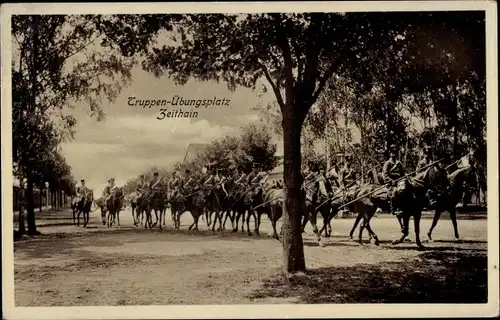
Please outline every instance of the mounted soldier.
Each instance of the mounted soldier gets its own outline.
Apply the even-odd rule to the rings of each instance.
[[[333,186],[339,186],[339,170],[338,165],[336,159],[333,159],[332,165],[330,169],[326,172],[326,179],[329,180],[330,184]]]
[[[353,183],[356,179],[356,174],[354,170],[353,170],[351,166],[352,156],[350,155],[346,155],[344,165],[342,169],[340,170],[339,175],[338,181],[340,186],[345,188],[348,187],[352,186]]]
[[[152,180],[149,184],[149,188],[152,196],[154,197],[160,195],[164,192],[164,187],[162,183],[162,179],[159,178],[159,173],[154,171]]]
[[[167,197],[169,201],[173,199],[177,198],[180,192],[181,183],[181,179],[179,175],[179,172],[175,170],[172,174],[172,178],[168,181],[167,186]]]
[[[385,184],[388,184],[388,198],[390,199],[391,207],[391,214],[399,216],[400,213],[395,211],[392,205],[392,201],[396,185],[395,186],[395,181],[403,177],[404,175],[404,169],[402,164],[397,157],[397,152],[395,146],[391,145],[389,152],[389,158],[384,164],[382,172],[382,177]]]
[[[224,186],[224,182],[227,181],[227,177],[223,174],[221,173],[222,169],[216,168],[215,169],[215,174],[213,180],[216,190],[221,190],[224,192],[225,196],[228,196],[228,192],[225,190]]]
[[[195,180],[193,176],[192,178],[191,171],[188,169],[186,169],[185,172],[183,179],[181,179],[181,190],[184,195],[186,195],[192,192],[195,187]]]
[[[211,184],[213,177],[208,171],[208,170],[207,166],[203,166],[201,171],[198,176],[195,183],[195,190],[205,189],[205,188]]]
[[[84,198],[88,199],[88,196],[91,191],[86,187],[84,179],[81,179],[81,185],[77,190],[79,200],[83,199]]]
[[[320,164],[316,164],[312,167],[312,171],[313,175],[312,178],[312,182],[317,183],[318,183],[318,193],[313,196],[315,197],[312,202],[316,202],[318,197],[321,196],[328,197],[328,191],[326,185],[326,178],[323,170]]]
[[[422,153],[421,158],[417,164],[416,171],[417,171],[416,174],[418,174],[420,170],[430,164],[434,161],[434,156],[433,158],[432,150],[429,146],[425,146]]]
[[[262,184],[266,182],[269,175],[268,173],[260,170],[260,165],[257,163],[253,163],[253,169],[251,173],[247,176],[247,181],[248,185],[252,188],[254,188],[258,186],[262,186]]]
[[[108,204],[108,203],[110,199],[114,194],[117,189],[117,187],[115,184],[115,180],[114,178],[110,178],[108,181],[108,185],[104,188],[103,193],[104,205],[106,209]]]
[[[149,189],[148,184],[145,179],[145,176],[142,174],[141,173],[139,181],[136,187],[136,191],[138,195],[138,199],[142,198],[142,197],[147,195]]]
[[[402,164],[396,156],[396,150],[395,146],[391,146],[389,153],[389,158],[384,164],[382,172],[382,176],[385,183],[392,185],[394,184],[394,181],[404,176],[404,169]]]

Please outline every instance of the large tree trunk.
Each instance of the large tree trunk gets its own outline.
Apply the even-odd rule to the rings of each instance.
[[[27,211],[28,234],[32,235],[36,235],[39,234],[36,229],[35,216],[35,210],[34,195],[33,188],[34,190],[34,185],[31,172],[31,169],[28,169],[27,176],[27,187],[26,191],[27,191],[26,197]]]
[[[283,115],[284,155],[284,185],[285,193],[283,219],[282,229],[283,233],[283,247],[284,251],[283,262],[284,271],[288,273],[302,272],[306,271],[301,228],[301,221],[302,213],[305,212],[305,205],[301,189],[302,180],[301,171],[301,145],[300,141],[302,122],[293,114],[295,110],[291,108],[287,113]]]

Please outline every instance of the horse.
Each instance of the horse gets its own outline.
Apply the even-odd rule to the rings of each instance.
[[[331,226],[331,220],[337,215],[345,197],[346,192],[350,191],[349,189],[333,187],[328,179],[325,182],[325,187],[330,196],[320,195],[319,185],[318,181],[304,186],[305,196],[306,214],[304,217],[302,225],[302,232],[305,232],[305,227],[308,221],[313,225],[313,230],[317,237],[320,243],[321,235],[324,231],[326,237],[330,237],[332,229]],[[318,211],[322,215],[323,221],[323,225],[319,232],[316,224]]]
[[[193,218],[193,222],[190,226],[188,230],[199,231],[198,225],[200,216],[202,216],[205,208],[205,195],[206,191],[202,188],[194,190],[190,188],[183,191],[188,194],[184,195],[178,194],[171,198],[171,211],[175,229],[179,231],[180,225],[180,219],[183,213],[189,211]]]
[[[110,227],[115,223],[117,215],[118,215],[120,210],[122,209],[123,201],[123,193],[122,188],[116,188],[109,198],[107,199],[106,203],[106,207],[108,212],[107,221],[107,226]]]
[[[442,213],[446,211],[449,212],[451,220],[453,225],[455,238],[459,240],[459,235],[456,217],[456,206],[462,198],[465,192],[465,184],[470,181],[472,177],[470,168],[462,168],[457,170],[447,176],[447,187],[442,194],[437,196],[436,200],[435,211],[432,224],[427,234],[430,243],[432,240],[432,232],[436,225]]]
[[[93,190],[89,190],[84,196],[82,196],[78,202],[77,207],[77,226],[79,226],[80,222],[80,215],[82,212],[84,222],[83,227],[85,228],[87,225],[89,221],[89,216],[91,209],[93,201]]]
[[[365,227],[369,233],[371,239],[375,239],[375,245],[379,245],[379,238],[371,228],[370,221],[377,211],[377,209],[384,206],[383,200],[372,194],[371,193],[382,187],[380,185],[374,184],[366,184],[359,187],[352,188],[344,195],[344,201],[348,203],[347,207],[352,212],[358,214],[349,235],[350,239],[353,240],[353,234],[359,222],[363,221],[360,227],[358,240],[361,245],[362,243],[362,234]],[[388,191],[386,189],[384,194],[387,195]]]
[[[235,218],[236,225],[234,229],[233,227],[233,232],[237,232],[240,216],[242,219],[242,226],[241,231],[244,233],[245,213],[247,213],[246,217],[247,233],[250,237],[252,233],[249,226],[251,216],[254,218],[254,231],[258,236],[259,234],[260,217],[265,210],[260,204],[264,203],[265,192],[263,186],[257,185],[258,186],[253,186],[246,190],[242,192],[240,197],[235,206],[236,211]]]
[[[420,240],[420,224],[421,214],[425,203],[426,191],[438,182],[442,181],[444,172],[443,170],[434,165],[423,171],[414,177],[401,180],[393,187],[392,196],[389,195],[390,189],[385,186],[381,187],[376,185],[365,185],[356,194],[352,195],[358,199],[350,204],[350,210],[359,214],[363,220],[359,233],[359,243],[362,244],[362,233],[364,228],[366,228],[377,245],[379,244],[378,238],[371,228],[369,222],[375,213],[377,208],[382,208],[388,203],[394,208],[400,209],[402,212],[398,219],[402,228],[402,236],[393,242],[393,246],[403,242],[408,234],[410,217],[413,217],[417,247],[420,249],[425,249]],[[378,190],[378,194],[374,193]]]
[[[75,197],[75,198],[72,199],[71,206],[73,217],[73,222],[75,226],[76,224],[76,216],[78,209],[78,205],[79,199]]]
[[[275,187],[270,189],[263,193],[264,195],[263,201],[264,205],[262,207],[264,211],[268,216],[269,220],[270,219],[273,230],[273,238],[280,240],[277,232],[276,227],[278,221],[282,216],[283,212],[284,188]],[[257,235],[260,225],[260,209],[257,213],[258,221],[256,225]]]
[[[173,193],[170,197],[169,200],[172,219],[174,226],[175,229],[178,230],[180,229],[180,218],[181,214],[185,211],[185,201],[183,196],[177,193]]]
[[[103,225],[106,225],[106,214],[107,210],[104,201],[104,200],[102,197],[95,200],[94,199],[94,204],[100,209],[102,222]]]
[[[148,208],[149,212],[147,214],[148,219],[151,219],[152,215],[151,216],[151,211],[154,211],[156,220],[152,225],[153,227],[157,225],[159,222],[159,228],[162,229],[162,213],[164,212],[165,206],[165,196],[163,192],[164,191],[154,191],[149,195],[150,203],[150,204]],[[159,213],[160,215],[157,214]]]
[[[211,217],[212,213],[215,213],[215,217],[212,226],[212,231],[215,232],[215,227],[218,220],[219,226],[216,231],[222,231],[222,217],[223,201],[226,196],[223,191],[220,185],[216,185],[208,190],[205,199],[208,216],[207,217],[207,226],[211,226]]]
[[[148,197],[147,194],[143,194],[137,197],[136,204],[135,212],[136,216],[135,221],[135,225],[138,226],[139,224],[144,226],[145,228],[152,227],[152,223],[150,215],[151,215],[150,206],[150,202]],[[146,219],[144,219],[144,214],[146,214]]]
[[[137,207],[137,202],[138,194],[137,192],[133,192],[126,196],[126,198],[130,204],[132,217],[133,217],[134,225],[137,225],[135,214],[135,211]]]

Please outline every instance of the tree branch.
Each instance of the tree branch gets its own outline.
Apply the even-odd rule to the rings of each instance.
[[[280,107],[281,112],[283,112],[285,107],[283,99],[279,88],[273,81],[269,72],[267,68],[264,64],[259,62],[259,63],[261,66],[266,78],[270,84],[276,96],[278,103]]]
[[[311,104],[314,104],[326,85],[326,84],[330,78],[331,78],[334,73],[336,68],[333,66],[331,66],[325,73],[321,79],[320,78],[319,84],[311,99]]]
[[[284,73],[285,81],[286,103],[295,103],[295,98],[293,93],[294,89],[294,82],[292,68],[293,63],[290,49],[288,36],[285,29],[285,34],[282,38],[278,38],[282,41],[277,41],[282,51],[284,60],[283,73]]]

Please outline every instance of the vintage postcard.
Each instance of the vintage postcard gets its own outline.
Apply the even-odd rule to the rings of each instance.
[[[360,2],[263,2],[5,4],[1,6],[2,142],[2,264],[3,314],[6,319],[300,318],[395,317],[483,317],[499,315],[497,5],[490,1],[412,1]]]

